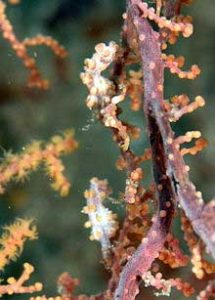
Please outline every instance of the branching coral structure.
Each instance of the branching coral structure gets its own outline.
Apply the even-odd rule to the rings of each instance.
[[[73,137],[73,131],[68,129],[62,136],[58,135],[52,137],[51,141],[45,146],[43,146],[43,143],[39,141],[35,141],[25,147],[24,148],[23,152],[17,155],[11,153],[7,153],[4,160],[0,166],[0,194],[4,193],[6,184],[12,180],[23,181],[27,177],[30,172],[36,170],[41,163],[44,163],[46,170],[47,174],[52,181],[51,185],[53,189],[59,191],[62,197],[68,194],[70,188],[70,184],[66,177],[63,175],[64,168],[63,164],[59,157],[59,156],[63,154],[72,152],[77,149],[78,145],[77,141]]]
[[[27,52],[27,48],[31,46],[44,45],[48,46],[53,51],[55,55],[60,56],[58,57],[63,58],[67,55],[67,51],[55,40],[52,37],[39,35],[33,38],[27,38],[23,40],[25,41],[20,41],[17,37],[14,32],[13,27],[9,20],[8,20],[5,12],[6,6],[4,2],[0,0],[0,31],[2,31],[3,37],[6,40],[10,43],[12,48],[15,52],[17,56],[22,60],[24,65],[30,72],[28,80],[28,87],[35,87],[41,89],[47,89],[49,86],[49,81],[42,78],[41,74],[36,64],[36,60],[32,57],[29,56]],[[13,0],[10,4],[18,4],[18,1]]]
[[[205,205],[200,194],[188,177],[189,168],[184,162],[182,156],[189,153],[194,154],[203,149],[207,143],[198,131],[188,132],[183,136],[177,138],[171,128],[170,123],[176,121],[185,114],[193,111],[199,107],[204,106],[205,102],[201,96],[197,96],[193,103],[189,103],[189,99],[186,95],[176,96],[169,101],[164,99],[164,68],[170,69],[171,73],[177,74],[182,79],[194,79],[201,73],[198,65],[193,65],[189,71],[183,71],[184,57],[177,58],[173,55],[167,55],[162,52],[168,47],[168,43],[172,44],[176,42],[180,33],[186,38],[192,34],[193,28],[190,17],[184,17],[179,14],[182,3],[181,1],[171,1],[157,2],[157,11],[144,1],[130,0],[127,3],[127,11],[123,16],[125,20],[122,37],[125,47],[118,50],[112,60],[114,65],[109,86],[115,85],[114,91],[107,102],[96,85],[90,87],[90,95],[87,101],[87,106],[94,94],[99,100],[94,107],[99,118],[106,127],[107,111],[108,119],[115,118],[108,126],[112,129],[114,137],[121,149],[124,165],[128,175],[125,192],[125,201],[133,206],[137,206],[137,200],[144,196],[140,192],[141,180],[136,171],[136,180],[133,184],[132,176],[137,167],[138,161],[127,142],[126,147],[121,147],[122,136],[126,136],[124,132],[129,135],[129,125],[122,122],[119,118],[120,113],[115,98],[121,96],[120,101],[125,100],[126,88],[122,91],[119,86],[129,86],[126,81],[127,75],[123,66],[140,63],[142,69],[143,85],[139,92],[142,96],[143,102],[137,109],[142,107],[147,123],[148,134],[151,146],[151,156],[153,167],[155,186],[154,186],[158,207],[147,233],[143,235],[139,245],[130,258],[127,257],[127,263],[122,269],[113,298],[126,300],[133,299],[139,292],[139,277],[154,281],[161,276],[154,277],[149,275],[154,261],[162,257],[162,251],[164,254],[164,246],[171,230],[171,226],[175,213],[175,206],[179,203],[196,235],[200,238],[214,257],[215,253],[214,237],[215,225],[213,220],[214,208],[214,200]],[[82,76],[83,82],[89,86],[99,66],[94,60],[94,55],[87,64],[86,73]],[[183,143],[189,142],[194,138],[198,139],[193,147],[180,149]],[[111,58],[111,44],[104,46],[101,51],[106,53]],[[170,261],[172,254],[166,260],[174,266]],[[154,30],[153,23],[159,28]],[[189,287],[191,294],[195,291]],[[93,69],[93,73],[89,71],[89,67]],[[197,274],[195,266],[192,270]],[[119,127],[114,124],[124,124]],[[101,63],[104,55],[101,54]],[[98,47],[95,51],[99,54]],[[186,258],[183,263],[188,263]],[[180,265],[178,257],[178,267]],[[104,110],[106,114],[104,119]]]
[[[189,167],[184,160],[185,155],[195,155],[207,146],[207,142],[201,135],[201,131],[191,130],[177,137],[172,125],[184,116],[205,105],[205,100],[198,94],[192,102],[186,94],[174,95],[169,99],[165,99],[164,94],[165,89],[164,72],[168,70],[182,80],[194,80],[201,72],[197,65],[192,65],[188,71],[183,69],[185,61],[184,57],[167,54],[166,49],[177,41],[180,36],[187,38],[193,34],[192,17],[181,15],[182,6],[192,4],[187,0],[157,0],[153,3],[140,0],[126,0],[126,11],[123,15],[124,21],[121,44],[112,41],[108,43],[100,43],[95,46],[95,53],[84,61],[84,69],[80,76],[89,93],[86,100],[86,105],[104,128],[111,133],[120,155],[116,163],[117,169],[125,172],[126,177],[122,200],[124,211],[123,219],[106,206],[112,191],[106,179],[91,178],[88,189],[84,193],[86,204],[81,211],[89,218],[83,225],[91,230],[90,239],[100,243],[103,262],[109,276],[106,290],[91,296],[74,293],[75,287],[79,285],[79,281],[66,272],[60,275],[57,283],[58,295],[51,297],[39,294],[43,287],[39,282],[29,286],[24,286],[34,269],[29,263],[24,264],[24,270],[19,279],[7,278],[7,284],[0,285],[0,294],[36,293],[30,300],[124,300],[147,299],[147,287],[151,288],[155,297],[170,296],[173,288],[180,292],[182,296],[191,297],[195,294],[198,300],[208,300],[215,296],[215,265],[213,261],[215,257],[215,200],[204,202],[201,192],[197,191],[189,176]],[[44,164],[48,175],[52,180],[52,187],[63,196],[68,195],[70,184],[63,173],[64,167],[59,155],[75,151],[78,145],[73,136],[73,132],[69,131],[53,137],[47,145],[37,142],[25,147],[24,151],[17,155],[7,154],[0,168],[0,193],[4,192],[9,182],[14,179],[21,180],[31,171],[36,169],[40,163]],[[43,80],[36,66],[36,62],[27,55],[27,46],[48,45],[57,56],[64,57],[67,52],[55,41],[49,37],[38,36],[19,42],[4,12],[5,6],[0,0],[0,28],[4,35],[30,72],[29,86],[35,86],[45,88],[47,83]],[[15,224],[4,228],[6,232],[0,240],[0,269],[4,268],[9,262],[20,254],[26,239],[36,239],[37,233],[31,220],[19,219]],[[146,122],[146,129],[149,147],[141,150],[141,156],[133,150],[132,140],[141,138],[141,129],[121,119],[122,107],[127,104],[135,112],[142,114]],[[180,222],[189,255],[183,251],[173,224],[175,219]],[[144,165],[147,160],[151,162],[153,173],[152,183],[147,186],[144,185],[145,172]],[[186,268],[186,272],[194,277],[192,281],[174,275],[172,270]],[[205,288],[201,291],[195,283],[204,279]],[[189,148],[186,143],[192,143]]]

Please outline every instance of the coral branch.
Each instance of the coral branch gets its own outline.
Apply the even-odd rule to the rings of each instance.
[[[62,136],[58,135],[53,137],[49,143],[44,147],[41,142],[34,142],[30,145],[26,146],[23,152],[17,155],[13,154],[7,154],[4,162],[0,166],[0,193],[4,193],[5,187],[11,180],[15,180],[20,181],[26,178],[26,177],[30,171],[34,171],[42,162],[45,164],[48,176],[54,181],[51,185],[53,189],[59,191],[62,196],[66,196],[69,192],[70,184],[66,177],[63,175],[64,167],[59,157],[60,155],[72,152],[77,148],[78,144],[74,139],[72,131],[66,131]]]
[[[132,37],[133,25],[134,23],[136,29],[142,63],[143,63],[144,85],[145,94],[144,109],[146,116],[156,124],[156,130],[161,136],[161,141],[163,141],[163,153],[166,166],[166,174],[170,180],[173,193],[178,201],[179,201],[187,216],[191,220],[193,227],[196,232],[203,240],[214,257],[215,257],[215,239],[213,239],[213,232],[215,232],[215,222],[213,222],[214,204],[209,205],[205,205],[195,187],[189,179],[188,170],[184,162],[181,154],[174,141],[174,136],[168,120],[162,95],[160,97],[160,88],[163,84],[163,64],[161,60],[161,52],[159,44],[159,34],[153,30],[146,19],[142,19],[139,15],[138,7],[134,5],[132,0],[129,5],[131,12],[131,21],[127,23],[127,27],[131,32],[129,35]],[[155,140],[156,134],[151,137]],[[142,35],[144,35],[145,39],[141,39]],[[154,67],[150,68],[150,65],[152,67],[152,62]],[[205,218],[207,214],[208,219]],[[153,80],[159,78],[155,81]]]
[[[181,118],[184,115],[188,113],[191,113],[197,109],[204,106],[205,104],[205,100],[200,96],[195,97],[195,99],[192,103],[188,103],[190,102],[190,99],[185,95],[181,95],[179,96],[174,96],[171,100],[172,103],[171,104],[169,110],[169,117],[171,122],[175,122]]]
[[[144,241],[138,248],[121,273],[119,284],[115,295],[115,299],[133,299],[138,292],[136,277],[147,271],[150,267],[155,258],[159,257],[159,252],[163,247],[172,219],[174,211],[174,207],[173,202],[175,195],[171,180],[167,171],[166,160],[164,145],[164,141],[155,117],[152,113],[152,103],[162,101],[163,97],[163,71],[164,67],[161,58],[161,54],[158,41],[158,36],[152,29],[146,20],[139,17],[139,12],[133,4],[133,1],[128,1],[128,16],[126,25],[128,42],[133,41],[135,37],[133,23],[138,34],[140,54],[142,57],[143,66],[145,99],[144,100],[144,109],[148,122],[149,135],[152,149],[152,155],[154,175],[155,181],[157,185],[157,190],[159,201],[159,212],[151,228]]]
[[[41,291],[43,287],[41,283],[37,282],[34,284],[27,286],[23,286],[24,283],[28,280],[29,280],[30,276],[34,270],[34,267],[28,263],[26,263],[23,265],[24,269],[23,272],[17,281],[13,276],[7,279],[8,284],[6,285],[0,285],[0,295],[9,294],[7,295],[19,294],[32,293]]]
[[[167,247],[165,244],[165,247],[160,251],[159,258],[163,263],[167,264],[172,268],[176,268],[180,267],[185,266],[189,263],[189,258],[188,256],[183,254],[179,246],[179,241],[170,234],[168,234],[166,241]]]
[[[8,19],[5,13],[6,5],[0,0],[0,29],[3,34],[3,38],[7,40],[11,45],[12,48],[15,52],[18,57],[22,60],[25,67],[29,70],[30,74],[28,80],[28,87],[34,87],[42,89],[47,89],[49,86],[49,81],[42,78],[41,74],[36,65],[36,60],[28,55],[27,50],[27,46],[32,45],[30,46],[44,44],[50,47],[56,55],[62,58],[66,56],[66,52],[64,48],[56,41],[50,37],[44,37],[40,35],[34,38],[30,39],[25,39],[24,41],[20,41],[15,34],[12,25]],[[12,4],[16,4],[18,2],[13,0]]]
[[[145,272],[142,276],[145,286],[152,286],[161,291],[154,294],[157,296],[163,295],[168,296],[170,296],[172,286],[173,287],[180,291],[187,297],[191,296],[194,292],[194,288],[187,282],[184,282],[181,278],[177,278],[173,279],[173,278],[167,280],[163,278],[161,273],[158,273],[154,275],[150,272]]]
[[[173,206],[174,202],[179,201],[186,214],[191,221],[195,230],[200,236],[206,244],[210,251],[215,257],[215,244],[212,231],[215,227],[212,221],[212,212],[215,210],[213,201],[210,206],[204,205],[195,189],[194,185],[189,181],[188,170],[182,158],[182,154],[179,151],[178,147],[174,141],[174,135],[170,126],[163,95],[163,76],[165,64],[162,60],[161,46],[161,38],[159,33],[154,31],[147,19],[155,21],[160,28],[166,28],[173,32],[177,32],[181,31],[186,38],[192,33],[192,25],[187,23],[176,23],[156,15],[153,8],[148,8],[147,4],[137,0],[127,0],[128,6],[124,29],[128,44],[131,49],[135,49],[141,60],[143,71],[144,97],[144,110],[148,123],[148,131],[151,144],[154,175],[159,201],[159,213],[156,219],[146,237],[146,245],[141,244],[123,269],[115,295],[115,299],[134,299],[138,292],[137,276],[140,276],[150,268],[153,261],[157,256],[163,247],[170,226],[174,211]],[[200,70],[195,67],[192,71],[192,77],[198,74]],[[154,227],[156,230],[156,237],[153,238]],[[206,217],[204,213],[209,217],[210,221],[206,222]],[[196,147],[189,152],[197,152]],[[197,107],[191,106],[190,109],[193,110]],[[201,106],[198,102],[197,106]]]
[[[24,219],[17,219],[17,221],[12,224],[13,225],[3,227],[4,232],[0,240],[0,270],[2,271],[5,267],[11,260],[15,260],[20,254],[22,252],[25,241],[28,239],[32,240],[37,238],[37,234],[36,227],[33,225],[32,227],[32,220]]]
[[[141,70],[136,72],[134,71],[130,71],[129,74],[130,77],[127,83],[127,92],[131,99],[131,103],[130,105],[132,110],[137,111],[141,108],[142,102],[142,95],[143,91],[142,80],[143,75]]]
[[[28,46],[35,46],[44,45],[48,47],[52,50],[55,55],[61,58],[65,58],[67,55],[68,54],[64,47],[59,44],[56,40],[49,36],[37,35],[36,37],[30,38],[25,38],[23,41],[23,45]]]
[[[152,263],[155,259],[159,257],[159,252],[162,248],[166,238],[166,232],[162,228],[161,224],[163,221],[159,214],[154,218],[154,222],[150,230],[147,235],[142,241],[141,245],[137,249],[125,266],[120,275],[120,279],[114,297],[115,300],[122,300],[120,299],[126,300],[135,299],[135,297],[139,292],[137,276],[141,277],[145,273],[150,269]]]
[[[192,65],[190,70],[189,71],[185,71],[181,70],[180,66],[181,64],[181,57],[177,59],[177,58],[174,57],[174,55],[169,55],[163,54],[162,57],[165,63],[165,67],[169,69],[172,74],[176,74],[182,79],[190,79],[192,80],[196,78],[200,73],[201,72],[198,66],[196,65]],[[183,62],[182,65],[183,67]]]
[[[149,8],[147,3],[146,2],[142,2],[139,0],[132,0],[132,4],[138,6],[138,7],[141,11],[142,14],[141,17],[146,18],[155,22],[156,22],[160,29],[161,28],[165,28],[171,31],[172,32],[177,32],[175,33],[181,32],[184,37],[189,37],[193,32],[193,26],[191,23],[177,22],[172,21],[167,19],[168,18],[158,16],[155,12],[154,8]]]

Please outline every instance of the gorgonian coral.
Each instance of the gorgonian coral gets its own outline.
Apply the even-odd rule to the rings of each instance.
[[[180,36],[187,38],[193,34],[192,17],[179,14],[183,5],[192,3],[186,0],[158,0],[149,5],[146,1],[136,0],[127,0],[126,11],[123,15],[124,23],[122,33],[122,42],[119,46],[116,42],[100,43],[95,46],[95,52],[92,57],[85,60],[84,70],[81,74],[82,82],[87,86],[89,93],[85,103],[104,127],[111,131],[113,138],[120,152],[120,156],[116,163],[118,169],[126,172],[125,188],[123,196],[124,210],[124,219],[117,220],[117,216],[103,202],[110,197],[111,190],[106,179],[101,180],[95,177],[90,180],[90,187],[84,194],[87,204],[82,210],[90,219],[84,224],[91,229],[90,239],[100,242],[104,264],[108,271],[109,278],[106,290],[97,295],[92,296],[72,294],[79,282],[67,273],[63,273],[58,280],[58,296],[48,298],[46,295],[31,297],[32,300],[54,299],[59,300],[89,299],[94,300],[134,300],[138,294],[143,299],[147,298],[145,287],[152,287],[156,296],[171,294],[172,288],[177,288],[186,298],[198,292],[197,300],[207,300],[214,295],[214,282],[215,264],[204,255],[209,252],[215,258],[215,201],[204,202],[201,194],[190,180],[189,166],[185,164],[184,155],[195,155],[207,145],[207,141],[201,137],[201,133],[195,129],[177,137],[170,125],[184,116],[205,105],[205,100],[198,94],[193,102],[184,94],[165,99],[164,94],[165,87],[164,72],[168,70],[182,79],[194,80],[200,73],[200,68],[196,65],[192,65],[189,70],[183,70],[185,59],[165,52],[169,45],[175,43]],[[67,194],[69,185],[62,173],[64,168],[57,156],[75,149],[77,144],[71,135],[55,137],[50,144],[41,148],[40,142],[28,148],[20,155],[10,156],[0,168],[0,186],[3,190],[12,177],[21,178],[41,162],[45,163],[49,175],[54,180],[53,187],[63,195]],[[17,54],[26,61],[26,47],[41,44],[48,45],[58,55],[62,56],[63,49],[51,39],[38,36],[33,39],[27,39],[19,44],[4,13],[4,6],[0,6],[1,12],[0,26],[5,36],[17,51],[17,44],[21,51]],[[128,103],[128,98],[131,110],[142,112],[146,122],[146,128],[150,147],[141,151],[142,155],[137,155],[133,149],[131,141],[140,138],[141,129],[121,119],[121,102]],[[171,269],[185,267],[189,270],[189,266],[197,281],[204,279],[208,281],[204,291],[200,291],[190,282],[179,277],[171,276]],[[20,276],[21,284],[16,289],[18,280],[8,278],[8,285],[0,287],[0,294],[21,293],[23,284],[28,278],[33,269],[27,264],[24,271],[27,275]],[[190,254],[190,256],[183,251],[172,223],[178,214],[181,218],[181,225]],[[153,181],[147,188],[144,184],[144,161],[151,161],[153,172]],[[18,240],[11,234],[14,247],[13,256],[17,256],[25,239],[30,236],[26,234],[21,240],[22,244],[17,246]],[[42,285],[37,282],[33,287],[24,289],[22,293],[41,291]],[[10,257],[4,254],[7,248],[4,244],[0,254],[3,265],[8,263]],[[38,87],[44,84],[37,72],[33,71]],[[35,68],[35,61],[31,61],[30,74]],[[184,146],[185,143],[193,143],[190,147]],[[11,235],[6,235],[6,240]]]

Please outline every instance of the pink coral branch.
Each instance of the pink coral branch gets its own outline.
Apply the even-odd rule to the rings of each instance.
[[[139,35],[139,45],[143,63],[144,85],[145,97],[144,106],[144,110],[147,117],[150,142],[151,141],[154,176],[157,186],[157,190],[159,201],[159,211],[151,228],[146,237],[126,265],[121,274],[118,287],[115,294],[115,299],[121,299],[125,300],[134,299],[138,292],[137,277],[147,271],[150,267],[155,258],[159,257],[159,252],[162,248],[166,239],[166,236],[169,230],[174,212],[174,201],[175,195],[170,178],[167,172],[164,144],[157,122],[152,113],[151,102],[156,101],[162,101],[163,97],[163,91],[161,87],[163,86],[163,76],[164,68],[161,56],[158,38],[158,34],[153,31],[147,20],[140,18],[138,10],[129,0],[128,3],[127,34],[128,42],[131,37],[133,40],[135,29]],[[140,47],[142,42],[145,46]],[[147,45],[143,42],[147,40]],[[143,40],[142,36],[146,37]],[[136,28],[133,26],[134,23]]]
[[[174,135],[169,122],[165,109],[163,97],[159,93],[160,86],[162,85],[163,73],[163,64],[161,61],[161,52],[158,41],[159,37],[158,33],[153,30],[146,19],[140,18],[138,8],[131,4],[129,9],[134,13],[131,17],[137,31],[140,53],[143,64],[145,98],[144,111],[149,121],[153,119],[161,136],[161,140],[163,141],[163,148],[165,159],[167,175],[170,178],[172,187],[176,196],[187,216],[191,221],[195,231],[203,240],[214,257],[215,257],[215,239],[213,235],[215,231],[215,221],[213,221],[213,216],[215,209],[214,203],[205,206],[203,201],[192,182],[190,181],[187,168],[180,152],[173,139]],[[150,65],[154,62],[155,69],[150,70]],[[142,42],[141,34],[145,35],[146,39]]]
[[[174,134],[170,126],[168,115],[165,108],[163,93],[163,88],[164,64],[161,51],[160,34],[154,30],[146,18],[153,20],[162,28],[168,26],[168,30],[175,30],[166,19],[162,21],[155,15],[153,10],[149,10],[146,4],[137,0],[128,0],[127,16],[125,26],[126,36],[128,44],[132,49],[135,44],[140,56],[144,75],[144,112],[147,119],[149,136],[152,150],[152,155],[154,178],[157,185],[157,191],[159,202],[159,213],[146,238],[144,243],[142,243],[123,269],[115,295],[115,299],[125,300],[134,299],[138,292],[137,276],[142,274],[147,271],[163,246],[169,229],[174,211],[173,204],[175,200],[179,201],[188,218],[191,220],[193,227],[196,232],[203,240],[214,257],[215,257],[215,222],[212,217],[215,210],[215,206],[213,202],[209,205],[205,205],[189,178],[188,169],[184,162],[181,154],[174,141]],[[142,19],[142,11],[145,15]],[[185,28],[182,25],[181,32]],[[153,237],[154,232],[157,234]]]

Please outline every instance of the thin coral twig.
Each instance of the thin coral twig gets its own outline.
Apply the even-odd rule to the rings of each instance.
[[[66,196],[68,193],[70,188],[70,184],[67,178],[63,175],[64,168],[63,164],[59,157],[63,154],[69,153],[74,151],[78,147],[78,143],[73,137],[73,132],[69,130],[64,133],[63,136],[58,135],[54,136],[48,144],[44,146],[41,142],[36,141],[29,145],[24,148],[23,152],[17,155],[13,154],[7,154],[4,160],[0,166],[0,194],[4,193],[6,185],[11,181],[15,179],[18,181],[25,179],[29,172],[34,171],[38,167],[40,163],[44,163],[46,168],[47,173],[50,178],[53,181],[51,185],[53,189],[59,191],[62,196]]]
[[[35,58],[30,57],[27,51],[27,46],[32,46],[44,44],[50,47],[56,55],[62,58],[66,56],[67,52],[63,47],[59,45],[59,43],[50,37],[45,37],[40,35],[34,38],[30,39],[26,39],[22,41],[18,39],[15,33],[12,25],[8,19],[6,13],[5,14],[6,6],[4,2],[0,0],[0,31],[2,31],[3,37],[5,39],[8,41],[18,57],[22,60],[24,65],[30,72],[28,80],[28,87],[34,87],[42,89],[47,89],[49,86],[49,80],[43,79],[41,74],[37,66]],[[11,3],[13,4],[17,4],[17,1],[12,0]]]

